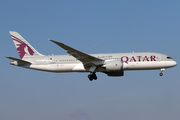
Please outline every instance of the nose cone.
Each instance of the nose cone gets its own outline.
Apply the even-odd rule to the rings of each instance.
[[[166,64],[166,66],[171,67],[173,67],[177,65],[177,62],[175,61],[168,61]]]
[[[174,60],[174,66],[178,65],[177,64],[176,60],[175,62]]]
[[[171,61],[166,61],[166,67],[169,68],[173,67],[177,65],[177,62],[173,60]]]

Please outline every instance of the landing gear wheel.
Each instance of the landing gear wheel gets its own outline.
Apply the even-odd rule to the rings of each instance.
[[[97,77],[95,73],[93,73],[92,76],[94,80],[97,80]]]
[[[162,68],[161,70],[160,68],[160,74],[158,75],[163,76],[163,73],[162,73],[165,69],[166,68]]]
[[[92,81],[93,79],[92,75],[88,75],[89,80]]]
[[[161,76],[163,76],[163,73],[158,74]]]
[[[92,73],[88,75],[89,80],[91,81],[94,80],[92,79],[97,80],[97,77],[95,73]]]

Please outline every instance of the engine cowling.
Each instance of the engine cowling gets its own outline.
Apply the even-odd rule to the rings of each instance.
[[[123,62],[121,61],[106,61],[103,66],[104,66],[107,71],[108,72],[104,72],[109,76],[123,76],[124,75],[123,66]]]
[[[111,71],[118,71],[123,69],[123,62],[121,61],[106,61],[104,65],[106,69],[106,70]]]

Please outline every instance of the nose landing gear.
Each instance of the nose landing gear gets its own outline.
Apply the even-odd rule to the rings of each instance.
[[[163,76],[163,73],[162,72],[166,69],[163,68],[161,69],[160,70],[160,74],[158,75]]]
[[[92,79],[97,80],[97,76],[96,76],[95,72],[91,72],[88,76],[89,80],[91,81],[94,80]]]

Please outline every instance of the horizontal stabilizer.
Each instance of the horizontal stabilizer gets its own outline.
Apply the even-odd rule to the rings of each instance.
[[[5,57],[7,58],[21,63],[28,64],[32,64],[30,62],[23,60],[11,57]]]

